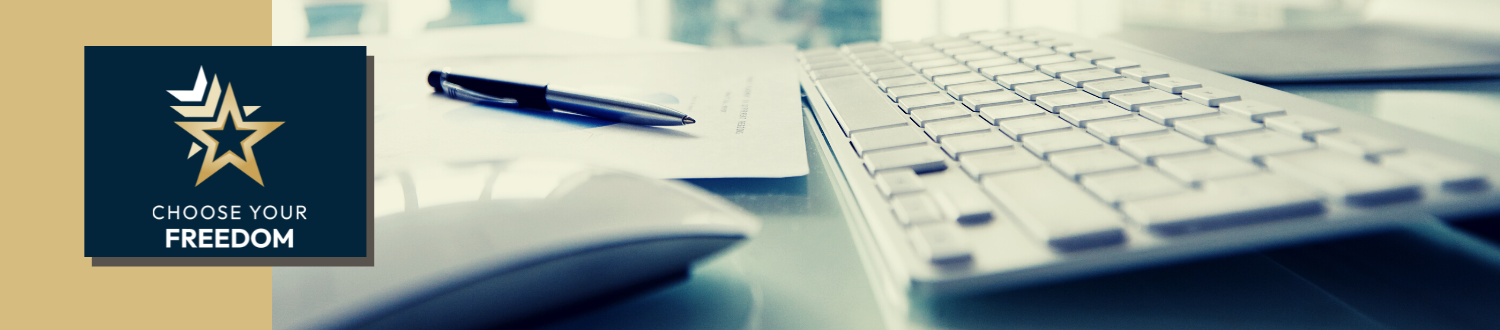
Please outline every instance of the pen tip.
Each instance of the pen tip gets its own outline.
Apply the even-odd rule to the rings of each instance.
[[[682,120],[682,121],[684,125],[688,124],[692,124],[696,122],[693,118],[685,116],[684,116]]]

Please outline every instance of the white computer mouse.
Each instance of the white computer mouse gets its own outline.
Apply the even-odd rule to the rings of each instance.
[[[525,159],[519,160],[405,167],[375,175],[375,267],[278,267],[273,270],[273,327],[278,328],[468,328],[510,325],[597,297],[635,290],[641,286],[683,276],[693,263],[747,239],[760,228],[754,216],[719,197],[684,183],[559,161]]]

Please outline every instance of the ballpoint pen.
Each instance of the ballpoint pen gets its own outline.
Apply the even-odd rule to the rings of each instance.
[[[555,109],[596,118],[640,125],[661,126],[670,126],[691,124],[696,122],[693,118],[664,106],[642,101],[624,98],[586,94],[556,86],[497,80],[454,74],[444,70],[431,72],[426,79],[435,92],[459,100],[477,103],[549,111]]]

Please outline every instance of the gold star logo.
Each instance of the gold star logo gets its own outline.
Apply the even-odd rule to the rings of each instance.
[[[244,121],[231,85],[227,83],[224,99],[215,121],[185,121],[176,123],[206,146],[207,151],[195,186],[200,184],[227,164],[232,164],[264,187],[252,146],[285,122],[254,122]],[[233,121],[234,131],[255,131],[239,143],[244,153],[244,158],[229,150],[221,156],[215,157],[219,142],[207,134],[206,130],[223,130],[228,119]],[[205,117],[212,116],[219,93],[218,80],[215,75],[205,106],[174,106],[173,108],[186,117]],[[245,106],[244,113],[248,115],[260,107]],[[196,153],[196,144],[190,155]]]

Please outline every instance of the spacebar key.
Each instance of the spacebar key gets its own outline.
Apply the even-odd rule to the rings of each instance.
[[[874,85],[862,75],[853,75],[823,79],[818,81],[825,98],[846,135],[861,130],[905,124],[911,120]]]
[[[1267,173],[1254,175],[1204,182],[1202,191],[1159,198],[1122,203],[1121,208],[1132,220],[1158,233],[1173,235],[1318,214],[1325,212],[1321,193],[1292,179]]]
[[[1049,168],[1036,169],[984,176],[982,183],[984,189],[1007,209],[1030,234],[1057,249],[1066,251],[1121,244],[1124,240],[1123,217],[1113,209],[1096,199],[1073,182]]]

